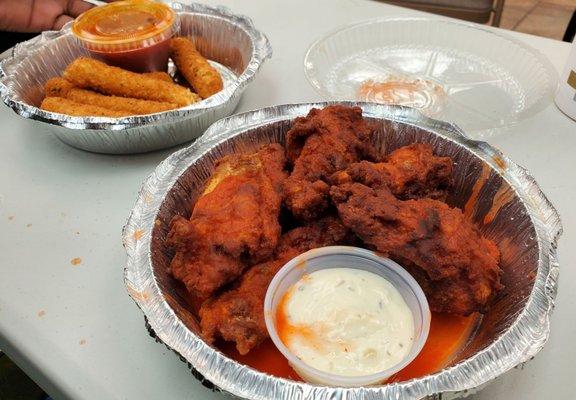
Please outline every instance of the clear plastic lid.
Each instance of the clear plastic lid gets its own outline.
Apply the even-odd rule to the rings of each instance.
[[[175,29],[176,14],[168,5],[146,0],[132,0],[128,1],[120,1],[94,8],[82,14],[73,24],[72,31],[84,44],[89,49],[104,51],[124,50],[132,48],[139,48],[149,46],[171,37]]]
[[[346,246],[331,246],[322,248],[311,250],[292,259],[277,273],[267,289],[264,306],[265,324],[272,340],[281,353],[286,357],[293,368],[302,378],[309,382],[330,386],[351,387],[366,386],[379,384],[409,364],[421,351],[428,337],[431,316],[427,300],[421,288],[412,276],[398,264],[391,260],[380,256],[369,250]],[[414,339],[411,350],[401,362],[381,372],[362,376],[342,376],[319,370],[305,363],[292,353],[279,337],[276,326],[276,310],[285,293],[304,275],[323,269],[344,267],[372,272],[384,278],[394,286],[402,296],[412,313],[414,321]]]
[[[365,101],[408,106],[418,109],[427,116],[455,123],[473,138],[485,137],[535,114],[549,105],[556,85],[557,73],[549,61],[540,53],[513,38],[478,25],[434,18],[380,18],[342,27],[326,35],[311,45],[304,59],[305,74],[313,87],[327,99]]]

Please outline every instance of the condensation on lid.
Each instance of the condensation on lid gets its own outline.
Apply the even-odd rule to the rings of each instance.
[[[82,40],[93,43],[101,43],[118,44],[135,40],[144,40],[160,34],[172,26],[176,17],[174,11],[167,5],[146,0],[137,0],[135,1],[121,1],[94,8],[82,14],[74,23],[72,30],[75,35]]]

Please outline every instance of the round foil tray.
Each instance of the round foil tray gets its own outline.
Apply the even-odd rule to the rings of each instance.
[[[45,111],[37,108],[44,96],[44,83],[51,77],[60,76],[68,64],[77,57],[90,55],[77,41],[71,31],[71,22],[61,30],[48,32],[15,46],[12,56],[0,62],[0,97],[5,104],[23,117],[39,121],[62,141],[72,146],[89,151],[115,154],[138,153],[170,147],[195,139],[212,123],[234,111],[246,86],[252,81],[265,60],[271,57],[272,49],[266,36],[256,29],[248,17],[235,14],[223,7],[213,7],[195,3],[189,4],[170,2],[170,6],[177,12],[180,22],[179,35],[193,37],[197,47],[222,74],[225,86],[222,91],[205,100],[179,109],[147,115],[118,118],[100,117],[76,117]]]
[[[468,394],[514,367],[529,360],[542,348],[548,337],[550,318],[557,289],[558,265],[556,258],[556,242],[562,230],[558,214],[529,174],[487,143],[469,140],[453,125],[425,117],[415,110],[403,107],[363,103],[347,103],[361,106],[365,116],[377,125],[375,144],[383,154],[415,141],[430,143],[437,154],[452,157],[455,163],[455,185],[447,203],[465,209],[484,235],[499,245],[502,256],[504,290],[499,294],[479,325],[476,333],[447,367],[436,373],[409,381],[374,387],[348,388],[324,387],[270,376],[236,362],[202,340],[197,319],[189,309],[183,292],[167,271],[173,253],[164,245],[170,222],[175,215],[189,216],[191,207],[214,168],[215,161],[229,153],[252,151],[264,143],[282,142],[293,118],[305,115],[313,107],[321,108],[331,103],[315,103],[277,106],[231,116],[212,125],[203,136],[192,145],[173,154],[160,164],[145,182],[123,232],[123,240],[128,257],[125,273],[125,285],[130,295],[143,312],[154,335],[188,362],[195,376],[209,386],[246,399],[412,399],[457,397]]]
[[[551,103],[558,78],[555,68],[540,52],[509,36],[474,24],[448,20],[425,18],[381,18],[346,26],[329,33],[312,44],[305,57],[304,67],[307,78],[314,88],[327,99],[371,101],[415,107],[428,116],[456,123],[471,137],[482,137],[527,118],[542,110]],[[378,82],[374,85],[361,86],[366,81]]]

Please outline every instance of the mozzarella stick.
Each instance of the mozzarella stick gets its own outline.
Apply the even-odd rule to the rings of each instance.
[[[133,115],[137,115],[150,114],[178,108],[177,104],[172,103],[113,96],[108,96],[88,90],[76,88],[72,88],[67,93],[65,97],[70,100],[80,103],[93,105],[116,111],[123,111]]]
[[[91,91],[78,88],[63,78],[51,78],[45,85],[46,97],[59,97],[68,99],[79,103],[101,107],[115,111],[124,111],[129,114],[136,115],[150,114],[173,109],[178,108],[178,105],[171,103],[121,97],[104,95]]]
[[[193,43],[189,40],[182,37],[170,39],[170,49],[171,57],[179,71],[198,94],[204,99],[213,95],[223,89],[223,82],[221,77],[217,70],[209,64],[207,60],[197,51]]]
[[[199,100],[198,96],[186,88],[178,85],[133,72],[127,71],[117,67],[109,66],[97,60],[82,57],[75,60],[64,70],[64,78],[81,88],[95,90],[104,94],[163,102],[175,103],[179,106],[185,106]]]
[[[111,110],[101,107],[93,105],[79,103],[75,101],[64,98],[56,97],[46,97],[42,102],[40,108],[44,110],[68,115],[73,116],[93,116],[116,117],[121,117],[129,115],[128,112]]]
[[[157,71],[153,72],[147,72],[142,75],[147,76],[156,79],[172,83],[174,83],[173,79],[172,78],[167,72],[160,71]]]
[[[45,93],[46,97],[66,97],[69,91],[74,88],[74,85],[68,81],[64,79],[59,77],[55,77],[48,80],[45,85]]]

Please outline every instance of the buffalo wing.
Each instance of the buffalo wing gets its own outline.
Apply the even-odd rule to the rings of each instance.
[[[361,238],[366,244],[412,268],[427,294],[432,311],[467,315],[476,311],[483,311],[489,302],[501,288],[500,277],[502,272],[499,266],[499,251],[493,242],[482,237],[478,230],[463,214],[459,209],[452,208],[440,201],[429,199],[410,200],[404,201],[397,199],[386,186],[372,188],[356,182],[331,187],[331,194],[343,223]]]
[[[375,150],[370,143],[372,130],[367,122],[362,117],[362,110],[357,107],[348,107],[336,105],[320,109],[312,109],[306,117],[297,118],[291,128],[287,133],[287,156],[293,167],[291,174],[284,184],[284,200],[286,205],[298,219],[311,220],[321,215],[329,207],[329,185],[327,181],[330,176],[337,171],[344,169],[350,164],[365,158],[374,159]]]
[[[265,295],[270,282],[278,270],[290,259],[310,249],[342,243],[347,235],[347,230],[336,217],[327,217],[307,226],[295,228],[282,236],[274,258],[270,261],[254,266],[244,273],[235,287],[204,303],[200,311],[202,333],[208,341],[212,342],[218,336],[227,341],[234,341],[240,354],[245,354],[269,336],[264,322],[263,307]]]
[[[263,261],[272,255],[278,243],[281,231],[280,225],[278,221],[281,203],[280,187],[284,174],[285,157],[283,148],[277,144],[262,146],[258,152],[248,155],[231,155],[220,160],[201,197],[197,200],[189,220],[178,216],[173,220],[167,243],[177,251],[170,265],[173,276],[184,283],[190,293],[200,298],[207,298],[220,287],[238,278],[247,266]]]
[[[332,176],[331,181],[336,184],[355,181],[360,182],[370,187],[376,187],[387,186],[396,197],[403,200],[421,198],[430,198],[440,200],[445,200],[448,190],[452,184],[452,160],[448,157],[439,157],[434,155],[429,144],[417,143],[399,148],[386,157],[382,163],[373,163],[366,161],[352,164],[345,170],[337,172]]]

